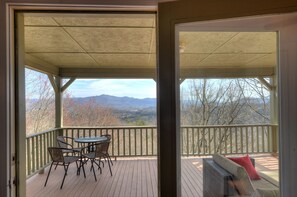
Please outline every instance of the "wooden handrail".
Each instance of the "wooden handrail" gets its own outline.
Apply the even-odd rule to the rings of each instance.
[[[121,157],[157,156],[157,126],[111,126],[109,127],[65,127],[52,129],[35,134],[27,136],[26,140],[27,154],[27,178],[42,169],[51,161],[46,147],[56,146],[56,139],[58,135],[62,135],[75,138],[78,137],[99,136],[105,134],[111,134],[110,156]],[[272,125],[266,124],[264,125],[226,125],[196,126],[186,125],[181,127],[181,152],[182,156],[197,156],[210,155],[218,152],[222,154],[235,154],[258,153],[271,153],[276,150],[275,139],[277,129],[277,125]],[[74,146],[80,146],[80,144],[74,144]]]

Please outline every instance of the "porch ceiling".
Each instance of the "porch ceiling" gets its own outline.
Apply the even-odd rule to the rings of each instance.
[[[151,78],[155,76],[156,71],[156,14],[60,14],[48,13],[44,14],[32,13],[26,13],[24,18],[25,30],[25,60],[27,66],[64,77],[86,77],[143,78]],[[211,76],[220,77],[269,76],[274,74],[276,63],[276,33],[270,32],[180,32],[180,56],[181,76],[186,77],[196,77]]]

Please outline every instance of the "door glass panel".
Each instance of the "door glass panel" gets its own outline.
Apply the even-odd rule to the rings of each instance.
[[[231,195],[224,192],[242,192],[253,188],[242,187],[234,182],[236,189],[225,191],[218,189],[222,183],[216,183],[221,175],[217,175],[217,163],[213,163],[213,155],[218,153],[217,160],[225,160],[229,163],[225,168],[226,172],[231,170],[230,166],[235,165],[232,161],[224,157],[237,157],[252,165],[254,161],[257,168],[251,167],[258,174],[268,177],[270,184],[279,184],[278,157],[278,143],[278,112],[278,98],[277,94],[278,86],[277,78],[278,56],[278,34],[276,30],[268,25],[264,18],[249,18],[207,22],[182,24],[176,27],[176,61],[179,67],[180,89],[180,118],[181,170],[182,196],[199,196],[208,195],[217,196],[221,191],[226,195]],[[256,178],[252,174],[248,174],[251,179]],[[214,190],[214,184],[218,184],[218,188]]]

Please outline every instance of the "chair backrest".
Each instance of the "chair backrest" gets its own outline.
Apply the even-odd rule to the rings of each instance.
[[[95,153],[96,157],[102,156],[102,154],[104,154],[108,153],[108,149],[109,147],[110,141],[106,141],[96,144],[95,145],[96,149],[95,147]]]
[[[52,161],[57,162],[64,162],[63,149],[64,148],[54,147],[48,147],[48,150],[50,154]]]
[[[111,139],[111,135],[109,134],[105,134],[100,136],[105,137],[108,139],[109,142]]]
[[[61,148],[67,148],[71,147],[72,149],[72,145],[68,143],[67,143],[65,139],[67,139],[63,136],[58,136],[57,138],[58,146]]]

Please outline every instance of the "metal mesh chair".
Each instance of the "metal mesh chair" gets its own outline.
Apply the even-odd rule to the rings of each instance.
[[[68,168],[71,163],[75,162],[77,167],[77,173],[78,175],[81,167],[82,167],[84,174],[85,179],[86,177],[84,167],[82,164],[82,161],[80,161],[80,163],[79,167],[77,161],[81,160],[79,156],[65,156],[63,152],[63,150],[65,151],[68,149],[56,147],[49,147],[48,150],[50,154],[52,161],[44,186],[44,187],[47,185],[48,179],[50,175],[52,167],[54,164],[59,165],[64,167],[64,175],[62,183],[60,189],[62,189],[66,175],[67,175]]]
[[[106,141],[104,142],[98,143],[91,146],[95,146],[95,150],[94,152],[90,152],[86,154],[84,154],[84,157],[88,158],[91,162],[91,171],[93,168],[94,177],[97,182],[97,180],[94,165],[95,164],[97,165],[99,170],[100,170],[100,173],[102,173],[102,170],[100,166],[100,162],[103,163],[101,160],[101,158],[106,158],[108,163],[111,176],[112,176],[112,172],[110,162],[111,160],[108,153],[108,149],[110,142],[111,141]],[[97,160],[98,162],[98,163],[96,162]]]
[[[78,147],[74,148],[72,144],[68,143],[68,140],[72,140],[70,141],[73,142],[73,138],[71,137],[62,136],[58,136],[57,139],[58,145],[60,148],[64,148],[63,153],[77,153],[81,152],[84,148],[85,147]]]
[[[108,151],[109,145],[104,152],[105,156],[106,154],[106,159],[109,159],[110,162],[113,166],[113,163],[110,156],[109,157]],[[111,141],[111,135],[109,134],[103,134],[105,135],[100,135],[106,137],[109,142]],[[116,161],[116,156],[115,159]]]

